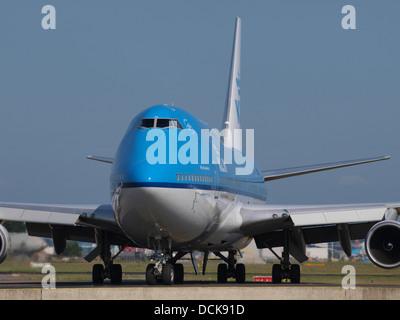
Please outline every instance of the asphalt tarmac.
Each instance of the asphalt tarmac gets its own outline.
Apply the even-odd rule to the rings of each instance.
[[[229,282],[225,284],[219,284],[213,281],[188,281],[183,284],[170,286],[160,285],[149,286],[142,280],[127,280],[118,285],[111,284],[107,279],[103,285],[94,285],[89,281],[56,281],[54,289],[45,288],[41,281],[7,279],[3,278],[0,282],[0,300],[174,300],[178,301],[191,300],[205,300],[209,301],[238,300],[242,301],[257,300],[400,300],[400,285],[358,285],[353,289],[346,289],[339,285],[334,284],[312,283],[293,284],[289,283],[275,284],[270,283],[250,282],[243,284],[238,284],[234,282]]]

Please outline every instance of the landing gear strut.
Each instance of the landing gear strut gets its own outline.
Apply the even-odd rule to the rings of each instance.
[[[106,278],[110,279],[112,284],[120,284],[122,280],[122,268],[120,264],[113,264],[113,260],[122,252],[122,248],[114,257],[111,256],[110,247],[110,243],[106,232],[96,232],[96,239],[97,247],[90,253],[84,258],[90,262],[97,256],[100,255],[100,257],[104,263],[104,267],[102,264],[97,264],[93,265],[92,274],[92,280],[93,284],[102,284]]]
[[[280,283],[284,280],[291,280],[291,283],[300,283],[300,266],[297,264],[291,264],[289,260],[289,247],[290,237],[288,229],[284,229],[284,248],[282,254],[282,259],[270,248],[271,252],[282,262],[279,264],[274,264],[272,270],[272,283]]]
[[[228,278],[235,278],[237,283],[244,283],[246,278],[245,265],[241,263],[237,264],[236,262],[235,256],[238,252],[235,250],[230,250],[228,254],[228,259],[219,252],[214,252],[214,254],[220,258],[228,264],[222,263],[218,265],[217,282],[220,283],[226,283]]]

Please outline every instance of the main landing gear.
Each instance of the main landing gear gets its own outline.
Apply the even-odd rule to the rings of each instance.
[[[111,263],[104,266],[101,264],[97,264],[93,265],[92,274],[92,280],[93,284],[102,284],[106,278],[110,279],[112,284],[120,284],[122,280],[122,268],[120,264],[113,264]]]
[[[228,264],[222,263],[218,265],[217,280],[218,283],[226,283],[229,278],[235,278],[237,283],[244,283],[246,279],[246,274],[245,265],[241,263],[237,264],[236,261],[235,256],[238,252],[235,250],[230,250],[227,258],[219,252],[214,252],[214,254],[220,258]]]
[[[293,283],[297,284],[300,283],[300,266],[297,264],[291,264],[289,260],[289,230],[285,229],[284,232],[284,245],[281,259],[270,247],[270,251],[282,262],[279,264],[274,264],[272,270],[272,282],[276,284],[281,283],[284,279],[284,281],[289,280]]]
[[[120,284],[122,280],[122,268],[120,264],[113,264],[113,260],[122,252],[123,248],[122,246],[120,250],[115,256],[111,257],[110,247],[110,243],[107,232],[96,231],[95,234],[96,239],[97,247],[86,256],[83,258],[87,261],[90,262],[94,260],[99,255],[104,264],[97,264],[93,265],[92,274],[92,283],[96,285],[103,284],[104,279],[110,278],[112,284]]]

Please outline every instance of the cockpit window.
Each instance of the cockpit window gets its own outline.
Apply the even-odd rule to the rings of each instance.
[[[138,124],[138,127],[147,128],[153,128],[154,126],[154,120],[156,120],[152,118],[148,119],[144,118],[146,119],[141,119]]]
[[[170,126],[170,119],[157,119],[156,126],[158,128],[165,128]]]
[[[156,125],[157,128],[164,128],[173,127],[177,128],[182,129],[182,127],[177,119],[171,119],[161,118],[157,118]]]
[[[180,129],[184,129],[183,128],[177,119],[161,118],[145,118],[140,120],[139,121],[137,127],[146,128],[167,128],[172,127]]]

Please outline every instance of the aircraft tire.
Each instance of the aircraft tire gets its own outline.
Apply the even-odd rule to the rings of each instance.
[[[300,283],[300,265],[296,264],[292,264],[294,265],[291,265],[290,274],[291,279],[291,283],[296,283],[296,284]]]
[[[166,285],[173,285],[175,280],[175,272],[173,264],[169,263],[167,263],[163,266],[162,271],[162,282]]]
[[[104,268],[102,264],[95,264],[94,266],[93,264],[92,275],[92,280],[93,284],[102,284],[104,281],[104,277],[103,272],[104,274]]]
[[[281,283],[282,281],[282,269],[280,264],[274,264],[272,270],[272,281],[274,284]]]
[[[223,263],[222,263],[218,265],[217,276],[217,282],[220,283],[226,283],[227,281],[227,265]]]
[[[236,265],[235,272],[236,282],[239,283],[245,283],[246,277],[245,265],[241,263],[240,263]]]
[[[178,263],[180,264],[174,264],[175,276],[175,281],[173,282],[181,284],[184,282],[184,268],[183,264]]]
[[[112,264],[110,270],[110,274],[111,282],[114,284],[120,284],[122,281],[122,266],[119,264]]]
[[[157,279],[154,273],[154,270],[155,264],[149,264],[146,269],[146,283],[149,285],[156,285],[157,283]]]

